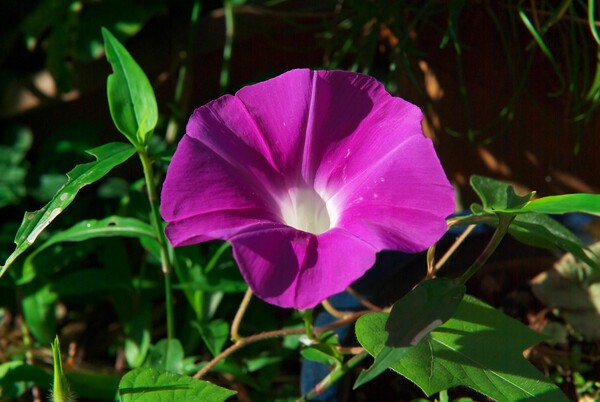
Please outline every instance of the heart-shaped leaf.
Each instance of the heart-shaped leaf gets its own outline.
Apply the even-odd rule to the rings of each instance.
[[[533,366],[523,358],[522,351],[526,348],[543,340],[542,336],[534,332],[519,322],[503,314],[473,297],[465,296],[453,318],[436,329],[392,365],[392,369],[415,383],[429,396],[446,389],[461,386],[466,386],[500,402],[525,401],[546,401],[567,402],[568,398]],[[359,341],[371,355],[375,355],[385,347],[386,338],[385,329],[388,313],[371,313],[362,317],[356,323]]]

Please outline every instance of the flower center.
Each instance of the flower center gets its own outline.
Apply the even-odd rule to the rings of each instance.
[[[296,188],[289,191],[287,196],[280,203],[281,213],[284,223],[299,230],[315,234],[321,234],[331,228],[332,219],[326,203],[318,193],[313,188]]]

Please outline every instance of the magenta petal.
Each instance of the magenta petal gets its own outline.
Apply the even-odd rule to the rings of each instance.
[[[261,189],[257,191],[255,179],[240,173],[239,168],[227,162],[198,140],[186,136],[180,142],[171,163],[162,191],[161,214],[168,223],[166,233],[172,244],[176,246],[192,244],[213,239],[227,239],[247,227],[255,225],[271,225],[278,217],[273,214],[273,200]]]
[[[267,81],[243,88],[236,93],[236,97],[241,100],[255,123],[258,131],[273,157],[273,164],[286,178],[296,180],[298,171],[301,164],[308,118],[311,106],[313,71],[305,69],[293,70]]]
[[[349,233],[338,229],[333,229],[318,236],[286,227],[247,232],[232,239],[234,255],[244,277],[255,294],[267,302],[283,307],[292,307],[298,309],[310,308],[332,295],[344,290],[374,264],[376,251],[373,247]]]
[[[180,143],[169,168],[162,192],[161,214],[167,222],[166,233],[172,245],[186,245],[217,238],[232,241],[235,258],[246,280],[258,296],[271,303],[286,307],[308,308],[343,290],[373,265],[376,252],[385,249],[414,252],[423,250],[435,243],[446,231],[445,218],[454,210],[454,193],[439,163],[431,141],[423,135],[421,127],[422,114],[417,107],[386,92],[380,83],[367,75],[338,71],[293,70],[267,81],[243,88],[234,96],[224,96],[196,110],[188,123],[186,135]]]
[[[336,226],[345,229],[375,246],[378,250],[389,249],[410,252],[422,251],[438,241],[448,228],[444,219],[454,212],[454,190],[448,182],[436,157],[430,140],[420,135],[414,135],[388,154],[371,163],[363,172],[354,176],[333,196],[331,200],[342,212]]]

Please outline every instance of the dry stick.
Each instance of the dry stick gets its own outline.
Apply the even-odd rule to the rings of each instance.
[[[330,314],[334,317],[337,318],[343,318],[347,316],[352,313],[346,312],[344,312],[337,309],[326,299],[321,302],[322,307]]]
[[[436,244],[432,244],[434,245],[430,246],[427,252],[426,258],[427,268],[426,278],[424,279],[432,279],[435,275],[435,270],[434,266],[435,260],[435,256]]]
[[[252,292],[250,288],[248,288],[237,311],[233,321],[230,333],[231,339],[235,342],[241,341],[241,337],[239,335],[239,327],[244,314],[248,306],[252,296]]]
[[[455,251],[471,232],[475,227],[476,225],[473,224],[468,226],[455,241],[454,243],[446,252],[435,265],[434,269],[434,273],[438,271],[445,263]]]
[[[362,353],[364,350],[364,348],[359,346],[346,347],[342,346],[337,346],[336,348],[339,353],[349,355],[356,355]]]
[[[372,311],[381,311],[382,309],[378,306],[372,303],[366,299],[351,287],[347,288],[348,293],[358,300],[360,304]]]
[[[192,377],[198,379],[202,377],[213,368],[221,361],[236,351],[249,344],[260,341],[273,338],[291,335],[300,335],[305,334],[305,329],[284,329],[265,332],[237,340],[236,342],[209,362]],[[361,316],[371,311],[366,310],[364,311],[357,312],[335,322],[315,329],[314,331],[316,335],[346,325],[355,321]]]

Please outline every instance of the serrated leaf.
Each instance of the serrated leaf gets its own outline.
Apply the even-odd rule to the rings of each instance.
[[[371,380],[380,374],[407,353],[427,335],[444,322],[451,318],[462,299],[466,289],[463,284],[444,278],[436,278],[422,283],[394,304],[389,314],[385,327],[385,344],[375,356],[375,361],[371,367],[360,374],[354,386],[356,388]],[[369,337],[369,334],[359,333],[362,327],[356,326],[357,337]]]
[[[151,347],[145,362],[144,362],[143,367],[148,367],[155,368],[160,370],[173,372],[181,374],[183,371],[183,366],[184,352],[181,343],[176,339],[164,339],[161,340]]]
[[[69,180],[54,196],[47,205],[38,211],[25,213],[23,220],[15,238],[16,248],[8,258],[5,264],[0,270],[0,277],[4,274],[15,259],[34,243],[38,236],[74,199],[80,189],[104,177],[111,169],[125,161],[134,154],[135,150],[129,144],[119,143],[109,143],[86,152],[97,158],[95,162],[78,165],[67,174]]]
[[[515,320],[470,296],[465,296],[457,310],[454,317],[432,332],[390,368],[417,384],[429,396],[451,387],[466,386],[500,402],[527,401],[568,401],[567,397],[551,382],[522,357],[522,350],[543,340],[542,336]],[[389,314],[383,313],[371,313],[362,317],[357,323],[357,334],[360,342],[370,354],[375,355],[385,344],[385,323]]]
[[[107,94],[111,116],[115,125],[120,132],[125,135],[132,144],[138,148],[145,147],[158,121],[158,108],[153,90],[147,77],[141,68],[121,43],[106,29],[102,27],[102,34],[104,38],[106,57],[114,72],[107,78]]]
[[[470,179],[471,185],[482,201],[484,209],[489,212],[496,211],[502,211],[510,209],[519,209],[529,201],[534,196],[535,192],[530,193],[524,196],[519,196],[515,193],[514,188],[510,185],[501,181],[477,175],[473,175]]]
[[[223,402],[237,392],[216,386],[216,385],[189,377],[170,372],[163,371],[152,368],[140,368],[127,373],[122,379],[119,385],[119,395],[122,402],[179,402],[183,401],[190,402]]]

